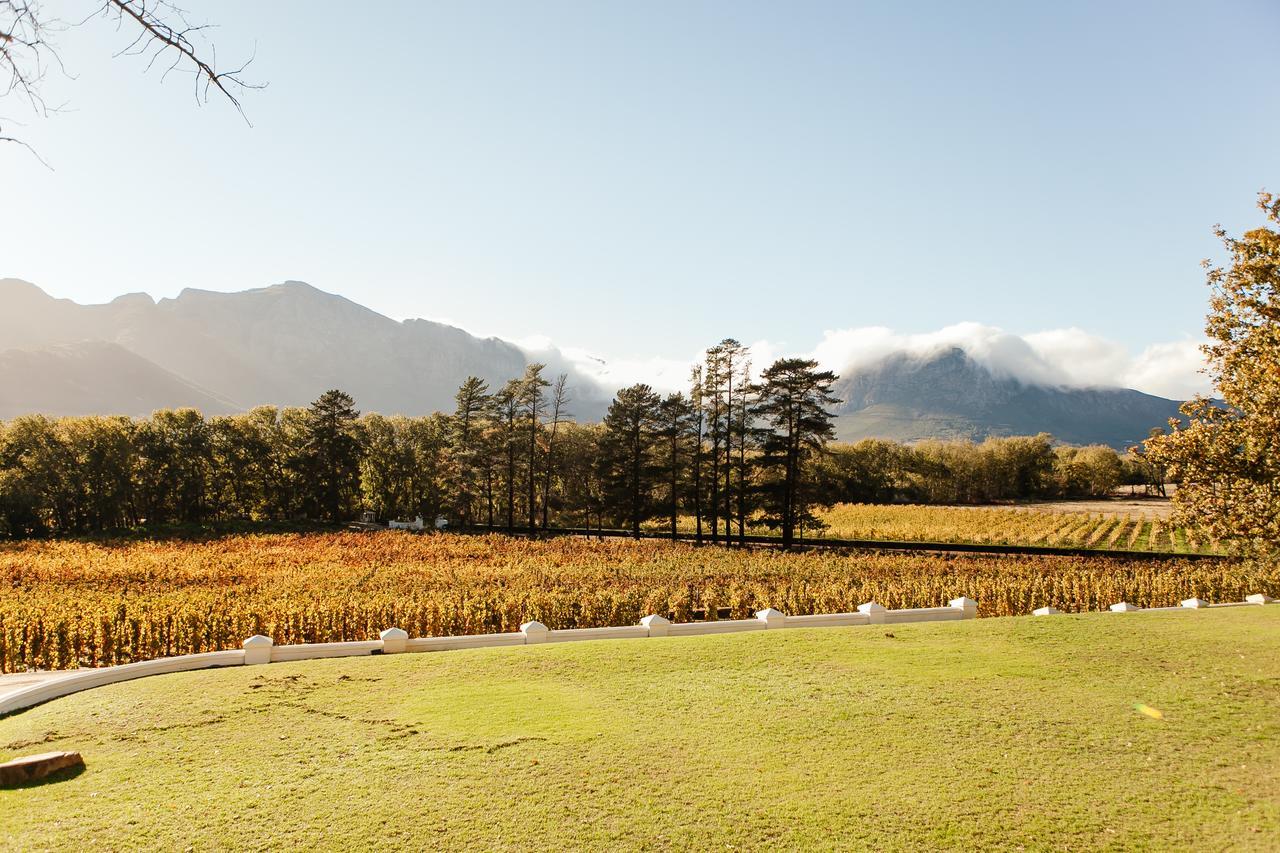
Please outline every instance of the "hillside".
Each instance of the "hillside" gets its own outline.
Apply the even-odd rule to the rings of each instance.
[[[197,386],[116,344],[90,341],[30,350],[0,350],[0,420],[34,412],[56,415],[85,414],[141,414],[168,407],[195,407],[208,414],[224,414],[240,410],[240,405]]]
[[[210,411],[246,409],[259,404],[306,405],[330,387],[349,391],[363,410],[418,415],[452,408],[455,388],[470,373],[497,385],[523,372],[526,356],[517,346],[494,338],[478,338],[456,328],[425,320],[395,321],[343,298],[295,281],[232,294],[186,289],[177,298],[155,301],[143,294],[130,294],[103,305],[83,305],[49,296],[34,285],[14,279],[0,280],[0,349],[30,352],[94,342],[112,344],[137,358],[129,393],[108,397],[109,387],[87,397],[78,391],[107,370],[86,365],[62,365],[59,380],[42,389],[34,388],[35,378],[12,387],[6,398],[10,410],[53,414],[146,413],[158,406],[190,405],[199,400],[185,389],[196,386],[212,400]]]
[[[1121,450],[1144,439],[1152,427],[1164,427],[1170,417],[1178,417],[1178,402],[1129,389],[1052,387],[1025,383],[997,375],[956,347],[923,357],[900,353],[841,378],[834,389],[842,401],[836,426],[839,440],[854,441],[869,437],[908,441],[930,438],[965,438],[979,440],[988,436],[1050,434],[1060,441],[1076,444],[1102,443]]]
[[[1280,834],[1279,658],[1273,653],[1280,608],[1259,607],[1158,614],[1099,614],[872,627],[803,629],[655,640],[617,640],[282,663],[160,676],[76,694],[0,720],[0,759],[65,748],[82,751],[87,769],[71,778],[0,794],[0,845],[14,848],[377,849],[877,849],[1274,849]],[[1160,720],[1138,713],[1137,702],[1161,711]]]

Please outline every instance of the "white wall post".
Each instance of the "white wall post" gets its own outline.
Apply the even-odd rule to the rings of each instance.
[[[1195,597],[1181,601],[1181,606],[1185,608],[1199,609],[1208,607],[1209,603],[1202,599]]]
[[[968,619],[976,618],[978,614],[978,603],[975,601],[966,597],[962,597],[951,600],[948,607],[963,611],[963,618]]]
[[[546,643],[548,631],[547,627],[543,624],[537,621],[532,621],[521,624],[520,631],[525,635],[525,644]]]
[[[402,653],[406,651],[408,636],[407,632],[398,628],[393,627],[382,631],[380,635],[383,642],[383,646],[382,650],[384,654]]]
[[[263,635],[254,635],[244,641],[243,645],[245,657],[244,661],[245,665],[270,664],[272,654],[273,642],[271,638]]]
[[[1113,612],[1131,612],[1140,611],[1142,608],[1123,601],[1111,605],[1109,609]]]
[[[1046,606],[1034,610],[1032,614],[1035,616],[1060,615],[1062,612],[1051,606]]]
[[[869,624],[882,624],[886,622],[886,617],[887,609],[873,601],[857,606],[858,612],[867,615]]]
[[[1272,604],[1277,600],[1264,594],[1259,593],[1246,596],[1246,603],[1261,605]]]
[[[755,613],[755,618],[765,623],[767,629],[777,629],[785,627],[786,615],[776,609],[770,608],[766,608]]]
[[[648,628],[648,637],[664,637],[668,635],[668,631],[671,621],[662,616],[656,614],[652,614],[642,618],[640,624]]]

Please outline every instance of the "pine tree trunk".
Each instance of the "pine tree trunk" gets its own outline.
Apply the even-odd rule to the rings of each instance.
[[[537,416],[532,414],[530,428],[528,484],[528,505],[529,535],[533,536],[536,526],[537,505],[535,495],[536,470],[535,472]]]
[[[709,525],[711,533],[711,540],[714,545],[719,542],[718,510],[719,506],[719,451],[718,404],[714,408],[711,435],[711,458],[712,462],[711,479],[711,486],[709,498]]]
[[[508,440],[508,446],[507,450],[508,460],[507,483],[508,488],[507,513],[507,526],[509,532],[514,532],[514,526],[515,462],[515,455],[514,442]]]
[[[733,399],[732,395],[733,383],[733,364],[731,359],[726,366],[727,384],[725,424],[724,500],[724,532],[726,545],[731,544],[732,505],[731,472],[732,467],[733,407]]]
[[[670,525],[672,542],[677,539],[677,520],[678,512],[677,489],[678,445],[679,436],[678,429],[673,427],[673,436],[671,445],[670,464]]]
[[[701,397],[697,402],[697,422],[696,443],[693,450],[694,474],[693,494],[696,529],[696,542],[701,545],[703,536],[702,523],[701,482],[702,452],[702,424]]]
[[[641,492],[640,483],[641,451],[638,427],[633,439],[632,456],[632,528],[634,538],[638,540],[640,536],[640,496]]]
[[[493,478],[492,465],[491,461],[486,471],[487,522],[489,528],[493,528],[495,511],[493,485]]]
[[[745,454],[746,448],[746,411],[744,398],[742,410],[742,423],[739,440],[739,478],[738,501],[738,532],[740,546],[745,546],[745,518],[747,477],[746,458]]]

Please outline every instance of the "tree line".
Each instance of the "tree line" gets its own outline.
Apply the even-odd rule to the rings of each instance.
[[[691,375],[690,391],[661,395],[643,383],[619,390],[601,424],[575,423],[565,374],[550,380],[539,363],[496,389],[471,376],[457,390],[454,412],[420,417],[361,415],[349,394],[329,390],[307,408],[258,407],[244,414],[206,418],[195,409],[161,410],[146,418],[24,416],[0,425],[0,536],[15,537],[86,533],[150,525],[203,524],[237,519],[343,521],[367,510],[382,519],[444,515],[455,525],[529,530],[560,526],[625,526],[638,535],[642,524],[660,518],[674,530],[689,515],[698,536],[719,542],[744,534],[748,522],[776,526],[788,540],[812,518],[813,493],[806,478],[832,436],[833,374],[804,359],[780,359],[752,382],[748,349],[732,339],[713,346]]]
[[[1119,483],[1151,479],[1107,447],[1056,448],[1047,435],[971,442],[924,442],[911,446],[876,440],[831,447],[835,375],[808,359],[779,359],[753,379],[749,348],[729,338],[710,348],[690,376],[688,391],[662,395],[643,383],[619,390],[600,424],[576,423],[566,375],[548,378],[538,363],[496,389],[471,376],[457,390],[454,412],[420,417],[361,415],[349,394],[329,390],[307,408],[260,407],[243,414],[206,418],[194,409],[160,410],[147,418],[25,416],[0,425],[0,535],[14,537],[89,533],[148,525],[197,525],[243,519],[259,521],[348,521],[367,511],[380,519],[445,516],[453,526],[527,530],[567,527],[683,530],[713,543],[739,540],[755,525],[777,529],[786,544],[820,526],[815,508],[843,501],[969,503],[1015,498],[1108,494]]]
[[[1146,494],[1164,494],[1164,471],[1137,452],[1122,454],[1103,444],[1080,447],[1054,444],[1049,434],[1033,436],[991,437],[980,443],[964,440],[928,440],[909,444],[873,439],[832,447],[814,462],[814,489],[827,500],[870,503],[981,504],[1007,500],[1106,497],[1123,485],[1141,487]]]

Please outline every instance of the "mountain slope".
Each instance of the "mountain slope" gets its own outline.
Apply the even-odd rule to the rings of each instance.
[[[35,412],[53,416],[105,414],[146,415],[159,408],[196,407],[206,414],[225,414],[243,409],[241,405],[196,386],[116,344],[101,342],[84,342],[33,350],[7,350],[0,353],[0,420]]]
[[[349,391],[363,410],[416,415],[451,409],[457,385],[471,373],[496,386],[523,371],[527,358],[517,346],[494,338],[482,339],[447,325],[424,320],[396,321],[342,298],[296,281],[232,294],[186,289],[177,298],[154,301],[144,294],[129,294],[104,305],[83,305],[50,297],[33,285],[13,279],[0,280],[0,348],[31,350],[97,341],[115,344],[219,398],[237,401],[241,409],[261,404],[305,405],[332,387]],[[78,409],[75,397],[58,398],[57,388],[71,389],[73,382],[32,397],[25,411]],[[16,406],[23,403],[15,390],[10,396]],[[588,389],[587,401],[599,395]]]
[[[956,347],[925,357],[896,353],[868,368],[850,373],[838,382],[834,391],[843,402],[836,425],[838,438],[848,441],[871,437],[908,441],[930,438],[968,438],[977,440],[994,435],[1050,433],[1059,440],[1075,444],[1100,443],[1123,449],[1145,438],[1152,427],[1164,427],[1170,417],[1178,417],[1178,402],[1123,388],[1078,388],[1038,386],[998,376]]]

